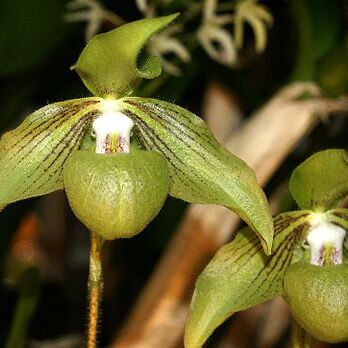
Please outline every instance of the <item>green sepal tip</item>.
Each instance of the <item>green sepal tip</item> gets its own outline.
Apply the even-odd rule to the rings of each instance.
[[[160,58],[153,56],[149,56],[142,52],[145,45],[152,35],[162,29],[175,19],[179,14],[176,13],[165,17],[149,18],[129,23],[108,32],[94,36],[88,43],[82,52],[74,68],[77,72],[85,85],[93,95],[105,97],[112,96],[117,98],[131,94],[135,88],[143,78],[148,79],[152,79],[161,75],[161,67]]]

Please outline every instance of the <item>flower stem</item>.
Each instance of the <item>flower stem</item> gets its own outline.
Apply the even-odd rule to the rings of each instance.
[[[315,342],[312,336],[309,335],[303,328],[299,326],[295,320],[294,319],[292,323],[291,340],[291,347],[294,348],[313,348]]]
[[[89,318],[88,333],[87,348],[95,348],[97,345],[97,339],[98,325],[100,320],[99,317],[99,311],[103,288],[102,266],[101,261],[101,251],[104,240],[92,231],[91,234],[90,255],[89,278],[88,282],[89,292]]]

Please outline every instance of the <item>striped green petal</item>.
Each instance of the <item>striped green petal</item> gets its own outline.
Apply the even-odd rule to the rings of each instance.
[[[243,310],[272,298],[282,293],[282,282],[284,274],[291,261],[294,247],[308,223],[307,221],[310,211],[298,211],[278,215],[274,220],[275,232],[272,256],[267,256],[263,253],[261,243],[247,227],[238,233],[234,240],[220,249],[199,277],[197,281],[191,304],[191,308],[185,334],[185,348],[196,348],[201,347],[214,330],[235,312]]]
[[[335,224],[343,228],[348,231],[348,209],[342,208],[337,208],[330,210],[325,213],[326,219],[330,222]],[[346,236],[344,240],[344,254],[347,259],[348,257],[348,236]]]
[[[246,221],[258,235],[266,252],[270,253],[273,237],[273,223],[265,196],[258,184],[253,171],[241,160],[234,156],[218,143],[211,132],[200,118],[186,110],[176,105],[155,99],[141,98],[124,98],[119,101],[122,112],[132,118],[135,124],[135,131],[140,141],[145,148],[158,151],[166,157],[170,165],[171,188],[170,195],[186,201],[205,204],[215,204],[225,206],[234,211]]]
[[[87,98],[55,103],[43,107],[27,117],[17,128],[4,134],[0,141],[0,181],[2,185],[0,192],[0,205],[4,206],[15,201],[49,193],[63,188],[62,175],[63,166],[67,158],[72,151],[80,146],[81,141],[90,122],[98,113],[97,104],[101,102],[99,98]]]

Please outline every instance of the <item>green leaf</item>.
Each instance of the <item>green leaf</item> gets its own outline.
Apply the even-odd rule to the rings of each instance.
[[[190,202],[221,205],[230,208],[243,218],[260,237],[264,249],[269,253],[271,249],[273,237],[273,223],[265,196],[258,184],[253,171],[241,160],[230,153],[218,143],[211,132],[200,118],[186,110],[173,104],[154,99],[140,98],[125,98],[119,101],[122,112],[132,118],[135,123],[135,130],[144,148],[160,151],[167,159],[170,166],[170,175],[172,184],[170,194],[174,197]]]
[[[185,348],[197,348],[202,346],[215,329],[234,313],[266,301],[282,293],[282,282],[283,276],[292,259],[292,252],[297,241],[307,225],[306,220],[311,212],[305,211],[296,211],[278,215],[274,220],[275,234],[272,256],[266,256],[263,252],[260,242],[247,227],[238,233],[233,241],[220,249],[199,277],[197,281],[191,304],[191,308],[186,328],[185,343]]]
[[[61,175],[65,161],[73,149],[78,148],[90,121],[99,113],[97,106],[100,102],[100,98],[87,98],[50,104],[38,110],[26,118],[18,128],[5,134],[0,141],[0,181],[2,185],[0,192],[0,205],[6,205],[15,201],[52,192],[63,188]]]
[[[158,57],[142,55],[140,54],[144,46],[151,36],[166,26],[178,16],[178,13],[164,17],[150,18],[129,23],[109,32],[97,35],[91,39],[81,54],[75,66],[76,70],[86,86],[94,95],[119,97],[129,95],[143,78],[150,79],[154,78],[160,75],[161,71],[161,65]]]
[[[327,150],[316,153],[310,157],[295,169],[292,174],[289,185],[290,191],[296,202],[301,209],[306,209],[325,210],[336,207],[348,194],[348,161],[346,151],[336,149],[334,150]]]

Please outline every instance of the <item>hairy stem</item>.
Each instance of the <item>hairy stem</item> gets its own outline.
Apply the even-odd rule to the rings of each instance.
[[[101,261],[101,251],[103,243],[103,239],[93,232],[91,232],[90,258],[89,275],[88,285],[89,287],[89,318],[88,333],[87,348],[95,348],[97,345],[97,336],[99,320],[99,311],[103,288],[102,266]]]

